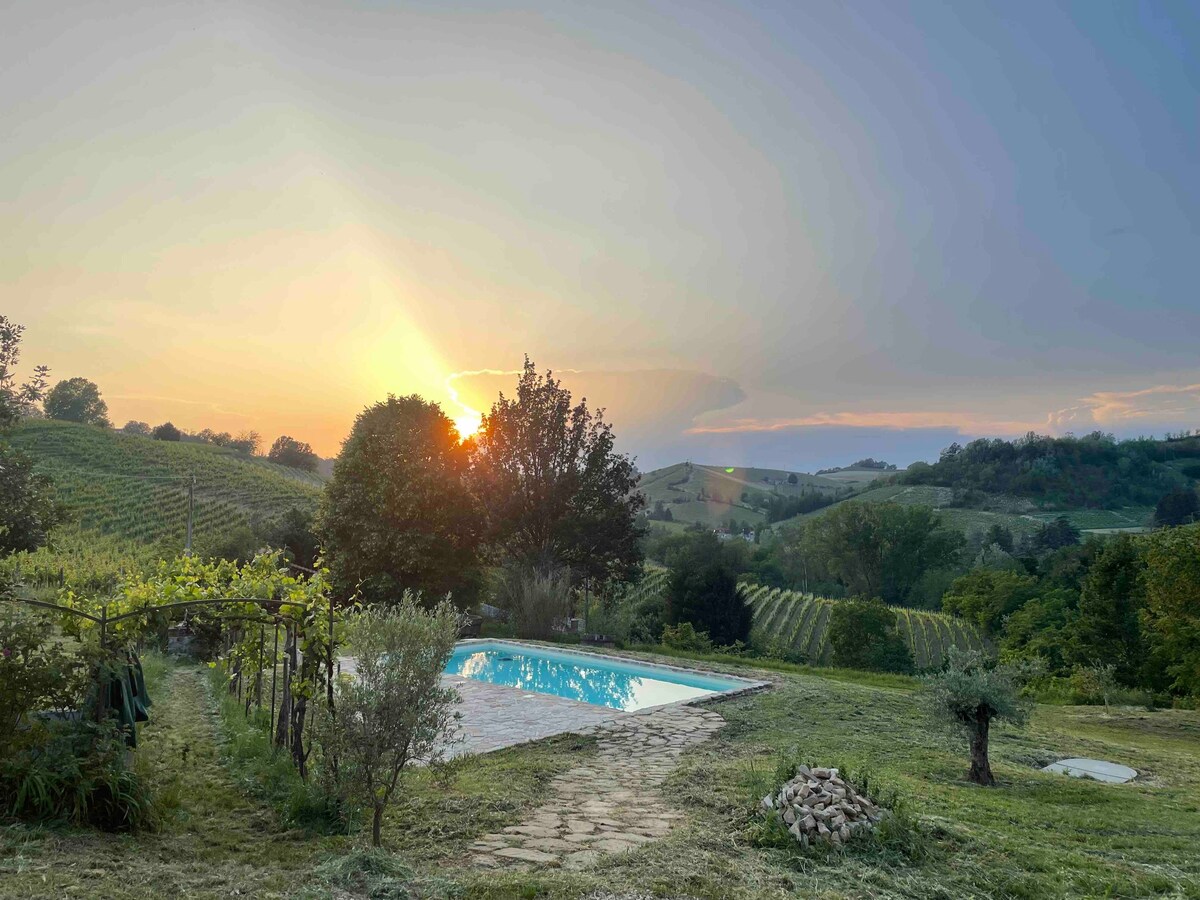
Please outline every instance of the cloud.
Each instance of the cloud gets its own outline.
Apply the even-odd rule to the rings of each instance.
[[[1124,391],[1100,391],[1081,398],[1076,405],[1051,413],[1050,422],[1057,429],[1091,425],[1111,427],[1134,423],[1174,426],[1200,419],[1200,383],[1182,385],[1161,384],[1146,388]]]
[[[737,418],[722,422],[695,425],[686,431],[691,434],[774,432],[803,428],[835,426],[839,427],[896,430],[931,429],[952,429],[964,434],[1021,434],[1046,424],[1021,420],[988,419],[961,412],[890,411],[842,412],[821,412],[803,416],[776,418]]]

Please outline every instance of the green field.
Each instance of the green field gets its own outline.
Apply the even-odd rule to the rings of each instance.
[[[832,611],[839,600],[812,596],[793,591],[763,586],[746,586],[750,603],[754,610],[754,628],[767,640],[772,640],[784,648],[802,654],[812,665],[827,665],[832,663],[832,649],[829,642],[829,622]],[[946,614],[895,607],[898,629],[908,644],[917,668],[940,667],[948,647],[955,645],[963,649],[985,649],[983,639],[973,625]]]
[[[221,537],[241,526],[272,521],[292,507],[315,510],[322,484],[320,477],[202,443],[164,442],[94,427],[54,421],[27,421],[12,431],[8,441],[34,458],[37,469],[52,478],[57,498],[66,506],[70,521],[52,535],[52,546],[32,555],[20,554],[5,563],[31,574],[54,569],[95,568],[108,559],[134,560],[183,549],[186,531],[189,483],[195,477],[194,540],[198,546]]]
[[[790,497],[811,493],[834,494],[851,490],[846,486],[818,476],[781,470],[714,466],[684,463],[644,473],[638,483],[638,489],[644,493],[651,509],[658,500],[663,502],[678,522],[697,523],[712,527],[727,523],[732,519],[755,526],[765,523],[766,517],[760,509],[742,500],[742,495],[767,494]],[[795,474],[797,483],[792,485],[787,478]]]

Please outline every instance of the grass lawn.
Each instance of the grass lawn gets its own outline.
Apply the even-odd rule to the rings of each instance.
[[[405,798],[387,818],[383,843],[412,869],[408,895],[393,891],[385,896],[570,897],[638,891],[664,896],[727,897],[1200,897],[1200,713],[1081,707],[1040,707],[1026,732],[1000,731],[993,739],[993,766],[1002,785],[986,790],[965,783],[966,747],[930,728],[915,703],[913,681],[799,670],[770,672],[776,689],[715,706],[728,722],[716,739],[687,754],[665,787],[669,801],[690,814],[671,836],[577,873],[548,870],[498,873],[470,869],[469,845],[476,836],[519,821],[539,802],[548,780],[594,753],[591,741],[569,737],[461,761],[440,770],[413,772]],[[221,725],[202,669],[182,666],[160,674],[154,715],[138,754],[166,802],[163,827],[153,835],[121,836],[13,826],[0,830],[0,897],[370,897],[370,880],[351,888],[316,867],[364,842],[362,836],[328,836],[287,828],[253,784],[249,768],[226,758],[243,737]],[[876,846],[853,847],[842,854],[809,854],[754,846],[753,805],[782,756],[865,771],[900,795],[925,832],[921,862]],[[1131,785],[1105,785],[1039,773],[1036,767],[1065,756],[1093,756],[1133,765],[1145,775]]]

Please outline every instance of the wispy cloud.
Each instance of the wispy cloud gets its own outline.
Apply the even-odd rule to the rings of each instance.
[[[1192,417],[1200,418],[1200,383],[1181,385],[1162,384],[1137,390],[1096,392],[1079,400],[1077,405],[1061,409],[1051,414],[1051,424],[1060,429],[1080,425],[1112,426],[1130,422],[1170,424]]]
[[[889,429],[895,430],[951,428],[965,434],[1019,434],[1045,426],[1044,422],[979,418],[968,413],[952,412],[902,411],[878,411],[846,412],[823,412],[795,417],[773,418],[742,418],[708,424],[695,425],[686,430],[687,434],[708,434],[776,432],[809,427],[837,427]]]

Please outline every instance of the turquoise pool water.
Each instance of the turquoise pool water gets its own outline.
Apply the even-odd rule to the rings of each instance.
[[[750,682],[597,657],[590,654],[559,651],[536,647],[483,642],[457,647],[444,673],[626,711],[630,711],[714,694],[748,686]]]

